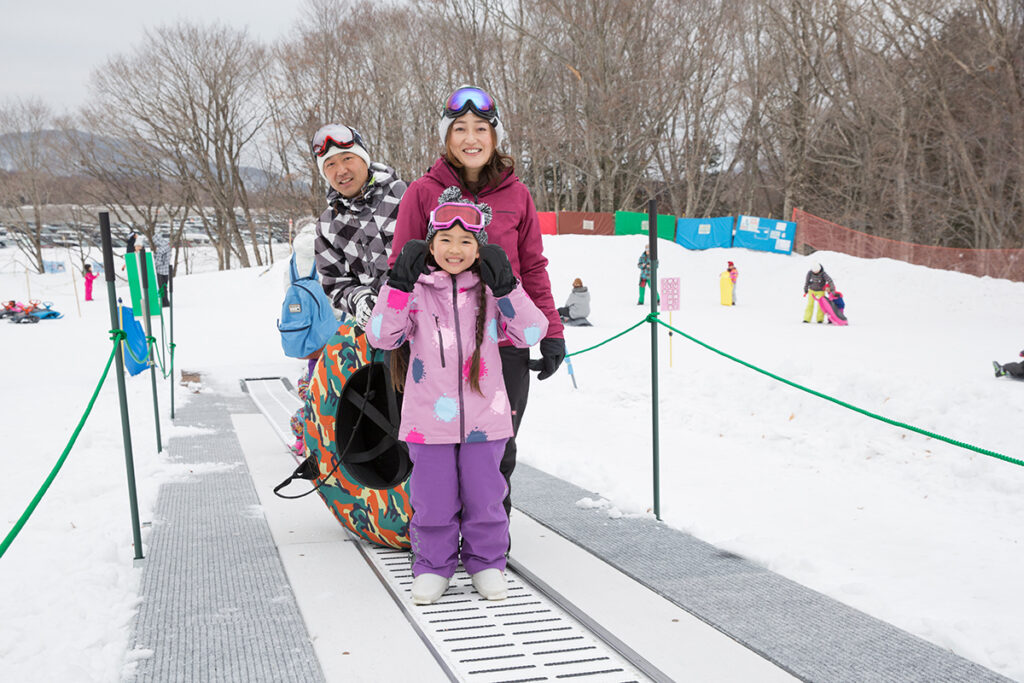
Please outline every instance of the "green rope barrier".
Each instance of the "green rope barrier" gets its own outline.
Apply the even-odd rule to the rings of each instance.
[[[639,322],[620,333],[593,346],[567,355],[567,357],[578,355],[597,348],[626,334],[644,323],[654,322],[713,352],[778,381],[853,411],[891,425],[911,431],[968,450],[1024,467],[1024,461],[920,428],[880,415],[804,386],[763,369],[720,350],[666,323],[659,318],[658,313],[651,313]]]
[[[648,321],[646,317],[645,319],[616,335],[597,344],[582,350],[567,354],[566,357],[575,356],[600,347],[624,335]]]
[[[160,348],[156,345],[156,340],[154,336],[145,337],[151,344],[157,361],[155,364],[159,369],[164,379],[169,378],[169,372],[166,367],[160,352]],[[167,353],[165,349],[165,354]]]
[[[161,306],[160,313],[161,346],[164,358],[169,358],[169,353],[165,330],[165,322],[162,308]],[[169,375],[164,370],[162,366],[160,371],[164,372],[164,379]],[[163,298],[164,288],[161,288],[161,301]]]
[[[88,403],[87,407],[62,454],[39,490],[25,511],[0,545],[0,557],[1,559],[11,544],[20,532],[38,505],[62,467],[78,437],[91,411],[115,358],[118,343],[127,337],[122,330],[111,330],[111,339],[114,344],[101,377]]]
[[[123,345],[129,356],[137,363],[148,366],[153,362],[148,358],[148,352],[145,358],[139,359],[134,353],[129,343],[127,343],[127,334],[122,333],[123,337],[121,338],[125,341],[124,345]]]
[[[733,356],[673,327],[656,317],[647,316],[648,318],[699,345],[722,356],[783,383],[853,411],[891,425],[901,428],[969,450],[1013,464],[1024,467],[1024,461],[920,428],[877,414],[779,376]]]

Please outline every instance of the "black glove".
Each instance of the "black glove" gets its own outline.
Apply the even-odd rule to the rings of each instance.
[[[564,359],[566,354],[566,349],[564,339],[558,338],[543,338],[540,343],[540,347],[542,358],[538,359],[530,360],[528,366],[530,370],[539,371],[538,379],[543,380],[553,375]]]
[[[493,295],[499,298],[507,295],[516,287],[517,281],[506,253],[501,247],[495,244],[487,244],[479,247],[481,280],[492,290]]]
[[[421,274],[426,274],[430,272],[426,264],[426,258],[429,250],[426,240],[409,240],[403,247],[388,277],[388,285],[395,289],[408,293],[412,292],[414,285]]]

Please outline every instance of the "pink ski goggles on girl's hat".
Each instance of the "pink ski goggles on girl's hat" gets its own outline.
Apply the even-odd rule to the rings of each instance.
[[[480,245],[487,244],[487,234],[485,228],[490,219],[478,205],[459,202],[443,202],[435,207],[430,214],[430,221],[425,239],[429,242],[436,232],[449,229],[457,224],[473,234]]]
[[[484,229],[485,223],[483,212],[476,206],[471,204],[452,202],[447,202],[439,205],[430,212],[430,223],[435,231],[449,229],[456,223],[460,224],[463,228],[471,232],[478,233]]]

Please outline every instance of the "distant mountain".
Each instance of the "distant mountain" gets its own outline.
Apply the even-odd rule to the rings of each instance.
[[[94,154],[105,165],[114,166],[125,165],[131,153],[130,147],[123,139],[93,134],[85,131],[74,130],[67,133],[57,130],[45,130],[38,133],[17,133],[0,135],[0,170],[15,171],[19,170],[10,152],[12,148],[31,143],[49,146],[61,146],[67,144],[68,136],[77,144],[94,150]],[[262,191],[272,183],[279,181],[279,176],[251,166],[241,166],[240,171],[248,191]]]

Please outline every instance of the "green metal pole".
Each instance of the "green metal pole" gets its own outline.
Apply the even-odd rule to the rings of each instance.
[[[150,318],[150,300],[145,247],[139,251],[139,259],[142,289],[142,311],[147,339],[151,376],[157,446],[158,452],[162,452],[162,445],[156,379],[156,365]]]
[[[141,536],[132,447],[128,407],[126,393],[122,344],[118,343],[115,355],[115,372],[118,388],[129,497],[135,555],[135,561],[144,559]],[[108,211],[99,214],[104,265],[104,272],[107,288],[112,330],[120,330],[120,326],[115,287],[115,273]]]
[[[652,443],[654,512],[656,519],[661,520],[660,511],[660,459],[658,365],[659,361],[658,350],[658,324],[652,319],[650,323],[651,327],[651,376],[652,398]],[[651,315],[658,313],[659,297],[657,283],[658,252],[657,233],[657,201],[653,199],[649,201],[648,222],[649,244],[649,254],[651,270],[649,283],[651,290]]]
[[[173,266],[169,272],[167,285],[168,289],[170,340],[169,354],[170,358],[169,362],[170,370],[170,416],[173,421],[175,416],[174,397],[175,388],[174,365],[174,301],[173,290],[174,270]]]

